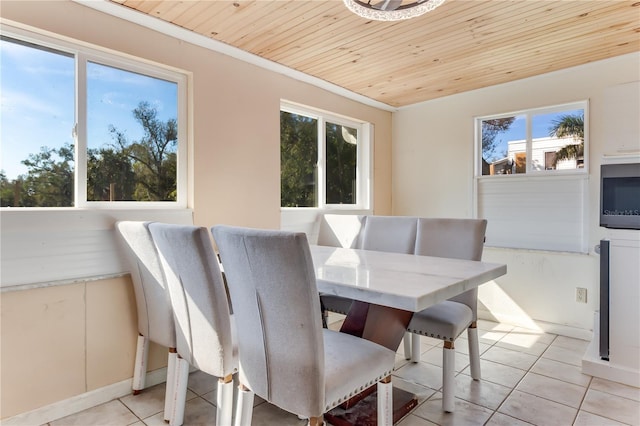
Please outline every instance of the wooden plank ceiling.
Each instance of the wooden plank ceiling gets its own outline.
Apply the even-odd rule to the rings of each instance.
[[[349,12],[340,0],[206,0],[202,1],[186,0],[110,0],[120,4],[316,77],[391,106],[400,107],[457,93],[524,78],[633,52],[640,51],[640,1],[577,0],[448,0],[436,10],[417,18],[398,22],[380,22],[363,19]]]

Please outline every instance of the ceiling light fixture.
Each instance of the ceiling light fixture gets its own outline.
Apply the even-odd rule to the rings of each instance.
[[[343,0],[347,8],[354,13],[364,18],[381,21],[395,21],[408,19],[422,15],[433,10],[442,4],[446,0],[382,0],[374,5],[371,0],[362,1],[360,0]]]

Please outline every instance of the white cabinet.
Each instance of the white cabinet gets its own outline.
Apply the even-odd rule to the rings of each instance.
[[[638,375],[640,371],[640,231],[619,231],[610,239],[609,284],[609,296],[610,300],[609,309],[609,361],[612,367],[617,367]]]
[[[600,312],[596,312],[594,324],[594,336],[582,362],[582,369],[583,373],[633,386],[640,387],[640,230],[617,230],[607,229],[609,244],[609,290],[608,351],[609,355],[608,360],[603,360],[600,356],[600,340],[602,336],[606,336],[606,330],[600,330]],[[606,297],[605,293],[601,294],[601,298]]]

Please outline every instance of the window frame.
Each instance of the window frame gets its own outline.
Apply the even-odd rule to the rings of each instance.
[[[191,84],[191,74],[186,71],[141,58],[49,33],[45,34],[9,25],[3,25],[0,32],[3,36],[73,55],[75,63],[75,126],[68,130],[73,134],[74,146],[74,205],[69,207],[55,207],[55,209],[117,209],[122,210],[187,208],[189,196],[188,191],[188,150],[191,134],[189,130],[188,101],[189,88]],[[178,125],[176,177],[176,201],[87,201],[87,194],[87,81],[87,63],[90,62],[172,82],[177,84],[177,120]],[[53,207],[2,207],[1,211],[14,210],[49,210]]]
[[[494,248],[588,254],[589,234],[589,100],[584,100],[563,104],[504,113],[474,117],[474,165],[473,188],[473,217],[489,219],[485,246]],[[569,169],[537,170],[533,168],[533,145],[531,118],[535,115],[567,111],[577,109],[584,109],[584,163],[582,168]],[[482,120],[520,116],[524,115],[526,119],[526,173],[490,175],[482,175]],[[548,232],[549,228],[540,231],[541,223],[530,218],[531,206],[526,203],[504,209],[506,200],[514,200],[507,195],[516,193],[543,194],[539,197],[530,199],[532,203],[544,201],[545,204],[535,204],[548,211],[547,225],[552,222],[558,233]],[[571,190],[572,197],[561,197],[562,191]],[[545,191],[549,188],[558,188],[557,193]],[[496,199],[500,194],[507,194],[506,198]],[[528,233],[520,233],[518,229],[526,229]],[[545,237],[543,241],[538,240],[541,235]],[[503,209],[496,213],[496,209]]]
[[[317,140],[318,144],[317,179],[318,192],[316,206],[302,207],[281,207],[282,210],[299,210],[303,209],[330,210],[366,210],[370,208],[372,196],[372,176],[371,172],[372,154],[373,127],[370,123],[314,108],[305,106],[288,101],[281,101],[279,113],[284,112],[309,117],[317,120]],[[357,129],[358,135],[357,139],[356,186],[356,204],[331,204],[326,202],[326,126],[327,122]]]
[[[589,101],[587,100],[573,102],[545,107],[534,108],[483,116],[474,117],[474,176],[478,179],[512,179],[517,176],[553,176],[569,174],[589,174]],[[584,112],[584,153],[583,155],[584,163],[582,168],[571,169],[535,170],[533,166],[533,155],[532,118],[537,115],[562,112],[581,108]],[[482,122],[486,120],[513,117],[524,116],[526,123],[525,129],[526,157],[526,169],[524,173],[507,174],[497,175],[482,175]]]

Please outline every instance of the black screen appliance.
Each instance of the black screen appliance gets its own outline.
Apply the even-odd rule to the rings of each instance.
[[[600,210],[600,226],[608,228],[640,230],[640,163],[622,163],[618,164],[605,164],[601,165]]]

